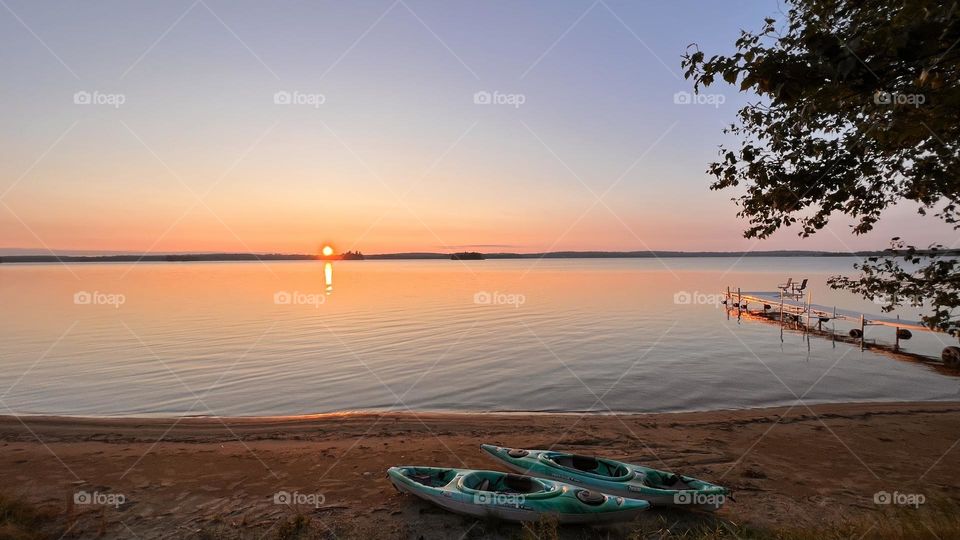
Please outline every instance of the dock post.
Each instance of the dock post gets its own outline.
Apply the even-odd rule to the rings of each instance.
[[[895,327],[895,340],[894,351],[897,352],[899,351],[900,335],[900,329],[899,327]],[[899,315],[898,313],[897,318],[899,321]]]
[[[862,352],[865,348],[865,322],[864,315],[860,313],[860,348]]]
[[[738,300],[737,301],[738,319],[740,319],[742,308],[741,306],[742,302],[742,296],[740,287],[738,287],[737,290],[737,296]]]
[[[833,311],[833,315],[831,321],[832,326],[831,327],[831,332],[832,342],[835,348],[836,334],[836,327],[835,323],[837,316],[836,310],[836,306],[834,306]]]
[[[780,312],[779,319],[782,332],[782,330],[784,319],[784,293],[782,289],[780,291],[780,300],[779,304]]]
[[[725,305],[726,309],[725,309],[727,321],[730,317],[730,306],[729,306],[731,299],[730,287],[728,285],[726,288],[726,296]]]

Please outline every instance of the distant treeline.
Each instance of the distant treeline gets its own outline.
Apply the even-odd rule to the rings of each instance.
[[[680,258],[703,257],[862,257],[886,255],[890,252],[878,251],[841,252],[800,251],[776,251],[728,252],[636,251],[623,252],[601,251],[564,251],[526,254],[510,253],[482,253],[455,254],[422,252],[363,255],[358,252],[329,257],[333,259],[358,260],[366,259],[383,260],[437,259],[465,258],[490,259],[582,258]],[[93,256],[67,255],[12,255],[0,257],[0,263],[101,262],[176,262],[318,260],[323,258],[316,255],[291,254],[212,253],[203,254],[136,255],[132,254]],[[960,256],[960,249],[939,251],[941,255]]]
[[[317,255],[289,254],[262,254],[240,253],[219,253],[215,254],[180,254],[158,255],[138,255],[134,254],[91,256],[43,255],[16,255],[0,257],[0,263],[35,263],[58,262],[181,262],[208,261],[230,261],[285,260],[309,260],[318,259]]]
[[[448,259],[471,258],[494,259],[577,258],[684,258],[709,257],[862,257],[889,255],[884,251],[833,252],[777,250],[779,251],[724,252],[643,251],[562,251],[542,253],[458,253],[453,255],[440,253],[410,253],[365,255],[365,259]],[[940,255],[960,256],[960,249],[939,251]]]
[[[484,254],[477,252],[459,252],[451,255],[450,258],[452,260],[481,260],[485,259]]]

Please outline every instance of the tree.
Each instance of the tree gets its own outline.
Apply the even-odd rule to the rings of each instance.
[[[721,80],[759,98],[738,111],[738,122],[723,130],[740,140],[735,150],[721,146],[718,161],[709,165],[707,172],[716,178],[710,189],[737,189],[738,216],[749,219],[745,237],[763,239],[783,227],[799,224],[799,236],[806,237],[822,229],[837,213],[855,218],[854,234],[866,234],[892,205],[910,200],[920,214],[960,228],[960,7],[956,1],[913,0],[787,0],[788,11],[780,21],[768,17],[758,33],[742,31],[734,54],[707,57],[693,44],[682,59],[686,78],[693,80],[696,93]],[[922,318],[929,327],[955,329],[960,303],[960,263],[948,253],[957,245],[934,244],[920,250],[895,238],[883,256],[869,258],[856,266],[862,275],[855,278],[836,276],[830,279],[830,287],[851,290],[873,300],[882,299],[885,312],[905,304],[932,306]]]

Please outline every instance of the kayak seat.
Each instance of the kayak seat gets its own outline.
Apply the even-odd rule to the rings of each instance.
[[[621,465],[618,466],[613,469],[612,475],[618,477],[626,476],[632,473],[628,467]]]
[[[627,475],[630,471],[624,466],[617,463],[595,458],[595,457],[571,454],[553,457],[553,461],[561,466],[599,475],[614,478],[619,478]]]
[[[693,487],[689,484],[679,475],[671,473],[666,473],[660,476],[659,481],[653,481],[654,487],[657,487],[675,490],[681,490],[690,489]]]
[[[572,464],[574,468],[589,472],[594,472],[600,467],[600,461],[593,457],[574,455],[572,458]]]
[[[455,471],[447,469],[433,470],[429,468],[423,468],[419,469],[408,469],[405,476],[417,483],[430,487],[440,487],[449,483],[456,474]]]
[[[562,466],[588,472],[593,472],[598,468],[600,461],[593,457],[572,454],[554,457],[553,461]]]
[[[409,478],[421,484],[429,486],[433,486],[433,479],[431,475],[427,474],[410,474]]]
[[[541,490],[529,477],[510,474],[508,474],[503,478],[504,492],[525,493],[531,493]]]
[[[549,486],[537,479],[527,476],[489,471],[473,471],[462,478],[463,486],[472,490],[510,494],[532,494],[547,491]]]
[[[599,460],[598,474],[599,473],[609,477],[621,477],[627,475],[630,471],[625,466],[608,462],[607,461]]]

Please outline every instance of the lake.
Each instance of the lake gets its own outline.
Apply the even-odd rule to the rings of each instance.
[[[246,415],[290,415],[357,410],[440,411],[653,412],[738,408],[827,402],[958,399],[958,381],[923,364],[796,332],[780,332],[778,325],[729,317],[717,302],[724,287],[771,291],[788,277],[809,279],[813,302],[879,313],[879,306],[826,286],[827,276],[851,271],[855,258],[748,258],[352,261],[320,262],[113,263],[0,265],[0,322],[4,329],[0,357],[0,412],[97,416]],[[903,348],[937,357],[945,344],[956,344],[950,336],[916,332]],[[868,328],[867,337],[892,341],[892,328]]]

